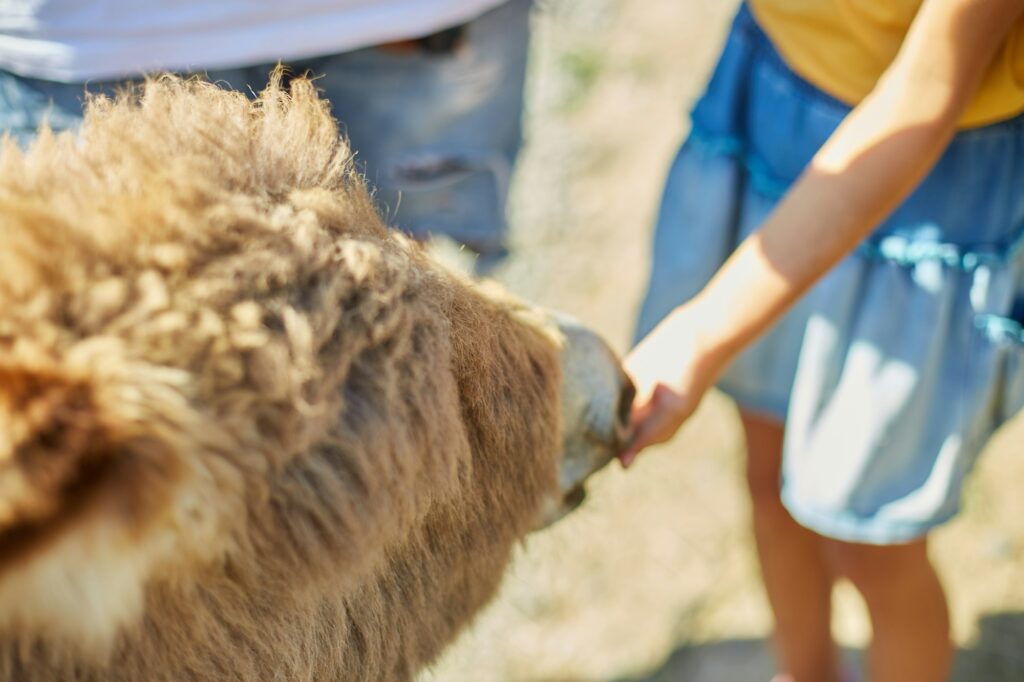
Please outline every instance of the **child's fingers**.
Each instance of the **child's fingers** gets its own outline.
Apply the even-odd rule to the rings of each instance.
[[[654,391],[648,400],[634,407],[631,419],[633,426],[633,437],[619,457],[624,468],[628,468],[640,452],[647,447],[667,440],[673,436],[685,419],[686,415],[685,404],[682,398],[666,387],[659,385]]]
[[[643,449],[663,440],[657,437],[662,429],[663,415],[655,413],[638,425],[632,439],[626,449],[620,456],[620,460],[624,468],[628,468]]]
[[[623,468],[628,468],[637,455],[646,445],[645,431],[647,422],[650,418],[654,403],[653,396],[649,394],[635,401],[632,407],[630,419],[632,436],[621,453],[618,456]]]

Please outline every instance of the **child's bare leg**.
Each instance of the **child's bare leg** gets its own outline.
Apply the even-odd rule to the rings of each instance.
[[[747,444],[747,479],[753,507],[753,523],[763,580],[775,620],[775,644],[783,679],[793,682],[832,682],[837,679],[837,657],[830,630],[830,612],[832,581],[820,537],[796,523],[783,506],[779,497],[783,428],[778,422],[748,413],[741,413]]]
[[[828,539],[825,549],[837,573],[848,578],[862,594],[869,612],[873,631],[873,640],[869,650],[868,664],[871,682],[942,682],[948,679],[952,658],[949,616],[945,595],[937,575],[928,558],[926,539],[904,545],[882,546],[851,544]]]

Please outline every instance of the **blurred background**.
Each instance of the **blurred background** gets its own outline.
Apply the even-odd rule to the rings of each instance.
[[[765,640],[771,621],[759,584],[742,478],[743,444],[734,407],[722,395],[714,393],[672,443],[644,455],[627,475],[615,463],[592,480],[584,507],[549,530],[531,536],[518,553],[497,599],[421,681],[640,681],[733,682],[769,680],[775,670]],[[528,91],[525,147],[512,193],[513,253],[492,275],[525,299],[570,313],[602,333],[620,353],[627,350],[648,267],[650,234],[664,174],[688,126],[687,113],[711,69],[736,5],[732,0],[550,0],[537,6]],[[1024,679],[1024,422],[1019,419],[991,443],[965,493],[963,514],[936,534],[933,551],[950,593],[958,652],[955,682],[1017,682]],[[853,666],[871,633],[859,597],[845,584],[836,593],[835,628]],[[440,243],[439,255],[460,267],[472,268],[468,254]]]

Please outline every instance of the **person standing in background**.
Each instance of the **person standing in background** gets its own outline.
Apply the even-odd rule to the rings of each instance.
[[[219,0],[151,0],[141,3],[118,0],[13,0],[0,4],[0,128],[25,145],[44,121],[55,130],[72,129],[80,122],[86,93],[113,94],[120,85],[163,71],[206,74],[211,80],[244,92],[261,90],[276,63],[285,63],[292,73],[311,73],[330,102],[389,223],[422,240],[442,233],[480,254],[478,267],[485,268],[503,258],[507,247],[506,196],[521,137],[521,118],[532,0]]]

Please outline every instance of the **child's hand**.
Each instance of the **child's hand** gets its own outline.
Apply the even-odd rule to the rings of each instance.
[[[628,467],[640,451],[647,447],[670,439],[684,422],[696,409],[705,393],[717,377],[719,364],[702,341],[701,331],[704,326],[694,306],[686,305],[676,310],[634,348],[624,360],[624,368],[636,386],[637,392],[632,411],[633,438],[619,457],[623,466]]]

